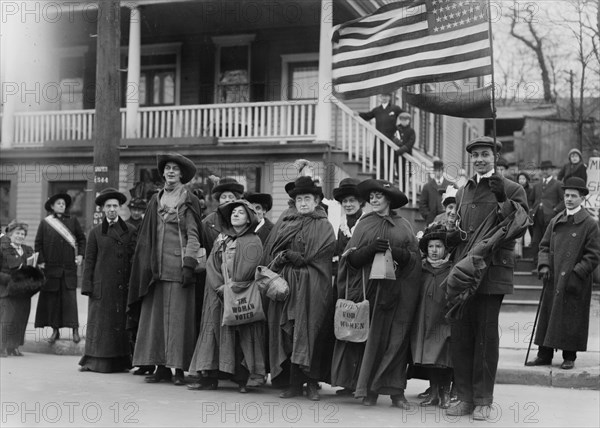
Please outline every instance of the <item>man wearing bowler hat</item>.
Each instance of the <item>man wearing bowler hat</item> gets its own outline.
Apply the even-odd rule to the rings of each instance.
[[[539,346],[537,357],[532,361],[525,363],[529,366],[550,365],[554,354],[554,349],[562,349],[563,362],[560,367],[566,370],[573,369],[577,351],[586,351],[589,326],[589,316],[593,273],[600,261],[600,234],[597,223],[581,205],[589,192],[583,179],[576,177],[571,177],[563,184],[565,209],[551,220],[540,244],[538,269],[540,277],[544,279],[544,291],[534,343]]]
[[[501,239],[491,256],[490,266],[486,271],[473,297],[465,303],[462,317],[451,322],[451,349],[457,394],[460,401],[446,411],[449,416],[473,415],[475,420],[486,420],[490,414],[499,353],[498,317],[504,295],[513,293],[514,253],[515,239],[506,241]],[[477,232],[480,226],[493,228],[516,211],[514,203],[521,205],[527,213],[528,208],[525,191],[520,185],[503,177],[494,171],[494,164],[503,145],[488,137],[479,137],[469,143],[465,149],[470,154],[475,173],[456,194],[459,242],[454,255],[461,258],[468,246],[470,238]]]
[[[552,172],[555,167],[550,160],[545,160],[540,164],[541,172],[541,181],[535,184],[533,188],[533,195],[534,203],[531,209],[530,214],[533,220],[532,240],[531,244],[534,249],[534,261],[537,266],[537,252],[540,242],[551,219],[564,209],[563,194],[563,190],[560,182],[553,177]]]
[[[104,213],[104,220],[89,232],[86,249],[86,254],[81,293],[89,298],[86,342],[84,355],[79,362],[81,371],[91,371],[104,373],[119,372],[131,368],[131,349],[126,328],[126,313],[131,260],[136,245],[136,227],[125,222],[118,214],[119,209],[126,201],[126,196],[113,188],[106,188],[100,192],[95,201]]]
[[[419,197],[419,211],[427,226],[431,224],[435,219],[437,215],[444,213],[444,208],[442,205],[442,195],[447,188],[447,187],[453,185],[443,176],[444,166],[442,161],[438,159],[433,161],[433,177],[424,185],[420,196]]]

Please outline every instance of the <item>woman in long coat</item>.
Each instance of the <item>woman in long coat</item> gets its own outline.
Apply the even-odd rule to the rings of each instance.
[[[330,341],[329,336],[332,332],[332,301],[331,264],[335,243],[334,231],[324,210],[318,206],[322,191],[311,178],[303,176],[286,185],[286,192],[295,202],[295,207],[288,210],[275,226],[265,246],[263,264],[268,265],[275,259],[272,269],[280,274],[289,283],[290,293],[285,302],[270,301],[268,307],[270,378],[276,382],[279,376],[286,376],[289,365],[289,388],[280,394],[280,398],[289,398],[302,395],[303,384],[307,382],[307,397],[312,400],[319,400],[318,380],[328,381],[331,360],[323,343]]]
[[[25,285],[23,280],[19,284],[15,284],[15,275],[20,274],[21,280],[34,279],[41,285],[43,281],[43,274],[32,267],[24,268],[27,264],[27,259],[33,255],[33,248],[22,243],[27,235],[28,225],[13,219],[7,227],[7,239],[2,240],[0,246],[0,357],[5,357],[9,355],[19,356],[23,355],[18,348],[23,345],[31,306],[31,296],[36,293],[31,288],[27,290],[17,289],[14,285]],[[30,276],[33,272],[35,277]]]
[[[53,332],[49,340],[53,344],[59,337],[59,328],[64,327],[72,328],[73,334],[73,340],[76,344],[80,341],[76,290],[77,286],[77,267],[82,264],[86,241],[85,235],[77,218],[69,216],[67,212],[72,202],[71,196],[58,193],[49,198],[45,205],[46,211],[52,213],[41,221],[35,239],[35,251],[39,253],[38,264],[45,271],[46,281],[40,293],[36,310],[35,327],[40,328],[48,326],[53,327]]]
[[[202,372],[202,377],[199,383],[188,385],[189,390],[217,389],[219,370],[238,384],[240,392],[247,392],[246,386],[249,378],[263,381],[266,374],[265,359],[265,322],[261,321],[235,326],[222,325],[223,317],[223,287],[225,283],[222,268],[224,256],[226,261],[228,276],[232,282],[249,284],[254,279],[255,271],[262,257],[262,244],[259,237],[254,233],[257,223],[257,219],[252,207],[247,201],[239,200],[220,206],[217,210],[220,233],[216,240],[207,262],[207,278],[202,316],[201,329],[190,367],[190,372]]]
[[[86,255],[81,293],[89,297],[85,352],[79,363],[81,367],[79,371],[92,371],[106,373],[123,371],[131,368],[131,352],[128,334],[126,330],[126,312],[131,260],[135,247],[136,227],[120,218],[117,211],[126,200],[126,195],[108,187],[102,191],[95,201],[102,209],[105,215],[103,221],[89,232],[86,249]]]
[[[447,237],[448,232],[444,225],[433,225],[426,229],[418,244],[425,257],[422,262],[422,269],[420,295],[420,300],[411,336],[411,346],[413,363],[416,367],[423,368],[430,383],[430,394],[419,404],[424,407],[438,405],[443,408],[448,408],[450,404],[450,385],[452,377],[452,366],[450,346],[450,325],[445,318],[446,308],[445,288],[440,286],[448,275],[452,266]]]
[[[128,298],[129,328],[138,330],[132,365],[139,366],[154,365],[158,366],[154,374],[145,378],[148,383],[172,380],[175,385],[185,385],[184,372],[189,366],[197,337],[195,326],[195,269],[199,248],[200,206],[197,198],[182,186],[196,175],[196,167],[192,161],[176,152],[157,155],[158,170],[165,179],[165,187],[151,198],[138,235],[138,239],[132,263],[132,271],[129,283],[130,288]],[[175,368],[174,378],[170,368]]]
[[[555,348],[563,350],[563,369],[573,369],[577,351],[586,351],[589,328],[589,316],[592,288],[593,273],[600,261],[600,233],[598,224],[581,205],[574,206],[574,194],[579,193],[579,205],[588,193],[585,182],[580,177],[572,177],[564,184],[566,209],[552,219],[540,244],[538,267],[540,271],[545,267],[549,277],[545,281],[545,286],[534,343],[539,346],[538,357],[526,365],[550,365]]]
[[[356,376],[355,398],[363,398],[363,404],[369,406],[375,405],[379,394],[390,395],[394,406],[408,408],[404,393],[406,386],[406,373],[410,350],[409,339],[419,296],[419,283],[421,271],[420,255],[416,238],[409,222],[393,211],[409,202],[407,197],[390,183],[383,180],[368,179],[358,185],[359,194],[372,205],[373,211],[363,216],[347,246],[346,254],[342,258],[338,275],[338,295],[345,295],[345,278],[348,278],[348,298],[357,301],[362,300],[362,277],[367,278],[366,291],[371,310],[370,330],[360,368]],[[395,280],[369,279],[374,258],[377,253],[384,252],[390,247],[395,264]]]
[[[271,194],[261,193],[247,193],[244,198],[253,205],[255,211],[256,211],[258,223],[256,227],[255,232],[258,236],[263,244],[267,241],[269,235],[274,226],[274,224],[264,215],[272,209],[273,201]]]

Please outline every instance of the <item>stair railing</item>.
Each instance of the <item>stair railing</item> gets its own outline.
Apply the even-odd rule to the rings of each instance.
[[[420,158],[404,153],[400,158],[395,152],[400,149],[395,143],[384,135],[368,122],[359,117],[357,113],[341,101],[332,96],[332,100],[336,110],[334,116],[338,118],[334,132],[335,147],[347,153],[350,160],[360,162],[362,173],[374,174],[377,179],[382,179],[398,184],[398,188],[410,198],[413,206],[417,206],[417,198],[422,186],[429,180],[429,173],[432,169],[432,162],[424,155],[416,155]],[[419,151],[413,148],[413,152]],[[402,163],[401,158],[406,160]]]

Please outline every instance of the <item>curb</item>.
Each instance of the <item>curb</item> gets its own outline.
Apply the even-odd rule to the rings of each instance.
[[[496,384],[510,384],[579,389],[600,390],[600,366],[592,366],[576,367],[572,370],[562,370],[557,366],[526,367],[513,361],[513,358],[505,358],[501,357],[496,376]],[[53,344],[44,341],[26,341],[21,348],[24,352],[77,356],[83,356],[85,348],[85,339],[84,338],[77,344],[67,339],[59,339]]]

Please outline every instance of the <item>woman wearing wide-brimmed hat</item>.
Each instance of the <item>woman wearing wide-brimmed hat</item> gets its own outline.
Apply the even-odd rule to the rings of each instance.
[[[265,215],[268,212],[272,209],[273,199],[270,194],[262,193],[247,193],[244,198],[252,204],[256,212],[258,220],[258,224],[254,232],[260,237],[262,243],[265,243],[274,225]]]
[[[200,246],[199,240],[201,224],[200,219],[201,210],[198,199],[183,186],[196,175],[196,167],[191,160],[177,153],[166,153],[157,156],[157,168],[165,180],[164,188],[152,196],[138,234],[138,240],[132,263],[128,303],[131,327],[138,330],[132,363],[137,366],[157,365],[154,375],[146,377],[147,382],[173,381],[176,385],[184,385],[184,371],[188,369],[197,337],[195,325],[195,292],[196,276],[194,271]],[[175,377],[172,376],[171,368],[175,368]]]
[[[126,201],[126,195],[113,188],[104,188],[94,201],[104,214],[102,222],[93,228],[88,235],[81,293],[89,298],[85,348],[84,354],[79,363],[81,371],[89,371],[105,373],[118,372],[131,369],[131,350],[128,333],[126,329],[126,313],[131,262],[136,242],[136,226],[125,222],[119,215],[120,208]]]
[[[302,395],[303,384],[307,382],[307,397],[311,400],[319,400],[318,385],[319,380],[328,381],[331,363],[330,353],[326,344],[332,342],[333,328],[331,262],[335,246],[334,232],[325,212],[319,205],[322,189],[309,177],[303,176],[285,186],[285,190],[294,202],[294,207],[280,218],[265,245],[263,264],[268,265],[275,259],[273,270],[279,273],[288,283],[291,291],[286,301],[269,301],[268,307],[269,347],[269,356],[271,379],[276,384],[290,386],[279,396],[284,399]]]
[[[76,290],[77,286],[77,267],[82,264],[86,241],[85,235],[77,218],[67,214],[72,202],[70,195],[63,193],[59,193],[50,197],[46,202],[44,207],[50,214],[42,220],[38,228],[35,240],[35,251],[39,253],[38,264],[45,271],[46,281],[40,293],[36,310],[35,327],[40,328],[48,326],[53,328],[53,332],[48,341],[53,344],[59,337],[59,328],[66,327],[71,328],[73,333],[72,339],[76,344],[80,341]]]
[[[202,374],[199,382],[187,386],[193,390],[210,390],[218,388],[219,373],[239,384],[239,392],[246,393],[249,378],[263,383],[266,375],[265,350],[265,321],[260,321],[234,326],[222,325],[224,308],[223,303],[223,288],[226,281],[223,272],[226,267],[230,281],[241,287],[252,286],[256,269],[262,258],[262,243],[254,231],[258,222],[256,215],[249,201],[239,200],[220,205],[217,210],[217,220],[221,232],[215,242],[207,262],[207,276],[201,326],[190,370]]]
[[[0,357],[5,357],[10,355],[23,356],[18,347],[23,345],[31,306],[31,298],[41,287],[45,277],[42,272],[33,266],[27,266],[28,258],[33,257],[33,248],[23,243],[28,231],[28,225],[15,219],[10,222],[6,229],[6,239],[3,239],[0,245]]]
[[[394,406],[409,408],[403,392],[406,386],[406,370],[410,353],[409,336],[419,295],[419,282],[421,270],[420,257],[417,241],[410,223],[394,211],[409,202],[406,195],[385,180],[368,179],[358,184],[358,194],[372,206],[373,211],[362,216],[352,236],[340,261],[337,283],[339,296],[344,295],[348,285],[348,298],[358,302],[362,300],[363,276],[366,281],[366,298],[370,301],[371,313],[370,330],[362,360],[355,361],[356,369],[350,372],[354,364],[343,364],[343,358],[345,342],[336,342],[336,354],[342,354],[341,364],[350,370],[339,377],[355,385],[355,398],[363,398],[363,404],[369,406],[375,405],[379,394],[390,395]],[[390,248],[395,267],[395,280],[369,279],[374,258],[377,253],[383,253]],[[354,385],[341,385],[349,388]]]

